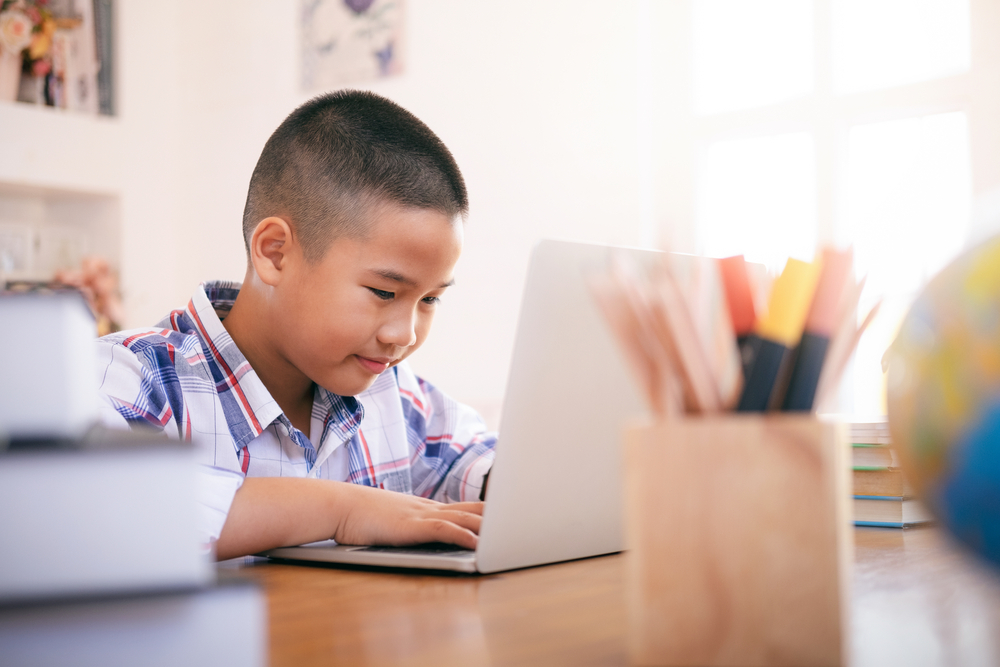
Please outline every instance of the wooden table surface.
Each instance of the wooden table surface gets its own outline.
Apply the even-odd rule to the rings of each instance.
[[[616,555],[493,575],[476,577],[387,572],[262,562],[240,567],[242,572],[261,582],[269,599],[271,666],[314,665],[626,665],[624,603],[622,597],[623,556]],[[854,667],[897,665],[1000,665],[1000,570],[991,570],[953,546],[937,528],[892,529],[856,528],[850,651]]]

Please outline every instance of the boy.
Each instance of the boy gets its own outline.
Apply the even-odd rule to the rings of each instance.
[[[468,206],[464,181],[448,149],[419,119],[390,101],[368,92],[343,91],[315,98],[292,113],[267,141],[251,178],[242,226],[248,259],[244,283],[203,283],[185,309],[173,311],[157,328],[122,332],[100,339],[101,386],[109,422],[153,426],[170,436],[194,441],[202,462],[203,531],[219,560],[333,537],[339,543],[405,545],[439,540],[475,549],[482,511],[481,497],[496,441],[476,414],[415,376],[403,361],[425,341],[438,302],[452,282]]]

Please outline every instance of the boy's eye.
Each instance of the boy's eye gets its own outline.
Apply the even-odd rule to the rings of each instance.
[[[393,292],[369,287],[368,289],[379,298],[383,300],[389,300],[395,297]]]
[[[440,303],[440,297],[434,296],[430,296],[422,299],[422,302],[429,305],[434,305]]]

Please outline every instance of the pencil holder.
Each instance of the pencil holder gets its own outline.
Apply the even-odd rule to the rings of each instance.
[[[627,429],[625,440],[627,575],[630,662],[640,665],[842,665],[848,660],[847,636],[853,539],[849,509],[849,453],[840,425],[821,422],[811,415],[728,415],[704,418],[682,418]]]

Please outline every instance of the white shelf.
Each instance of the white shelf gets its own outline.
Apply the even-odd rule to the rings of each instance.
[[[97,255],[106,258],[116,271],[121,263],[122,132],[120,122],[113,118],[93,116],[51,108],[10,102],[0,102],[0,213],[0,280],[49,280],[57,269],[77,267],[82,256]]]
[[[82,258],[88,255],[98,255],[106,259],[116,272],[120,265],[121,247],[121,222],[120,205],[118,196],[0,183],[0,280],[50,280],[56,270],[77,268]]]
[[[0,158],[0,183],[116,196],[121,191],[123,134],[120,121],[116,118],[90,115],[48,107],[12,102],[0,102],[0,144],[3,148]]]

